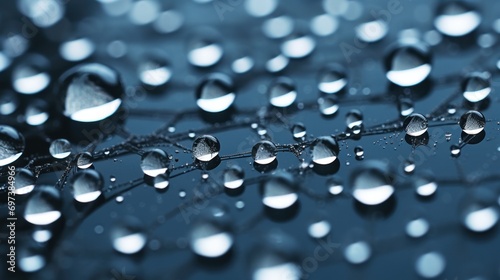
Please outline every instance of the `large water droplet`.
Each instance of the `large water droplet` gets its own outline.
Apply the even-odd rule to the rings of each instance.
[[[370,258],[372,251],[370,246],[367,242],[363,241],[359,241],[349,244],[344,250],[344,256],[348,262],[352,263],[353,264],[360,264],[365,262]]]
[[[63,159],[67,157],[71,154],[71,144],[68,140],[64,139],[57,139],[53,141],[52,141],[49,148],[49,152],[51,156],[57,159]]]
[[[223,178],[224,182],[224,186],[229,189],[236,189],[242,186],[244,182],[244,171],[240,166],[236,165],[229,166],[224,172]]]
[[[465,77],[461,85],[462,92],[465,99],[471,102],[479,102],[483,100],[490,94],[491,90],[490,79],[491,75],[487,72],[473,72]]]
[[[216,157],[219,153],[220,149],[220,144],[217,138],[213,136],[209,135],[204,135],[195,139],[192,146],[192,152],[194,157],[200,161],[206,162],[211,160]]]
[[[431,71],[431,58],[428,49],[424,45],[418,44],[412,44],[410,45],[403,45],[393,48],[386,57],[385,61],[386,77],[394,84],[405,87],[418,84],[427,78]]]
[[[22,63],[18,65],[13,69],[12,76],[12,80],[13,88],[18,92],[24,94],[34,94],[39,92],[45,89],[49,85],[51,78],[48,72],[49,65],[49,61],[45,57],[38,55],[31,55],[26,58]]]
[[[276,159],[277,151],[275,144],[267,140],[263,140],[255,144],[252,148],[252,156],[256,164],[268,164],[272,162]]]
[[[208,218],[197,221],[193,226],[190,233],[190,247],[197,255],[209,258],[214,258],[221,257],[230,250],[234,242],[234,238],[229,227],[230,226],[229,222],[224,217],[210,216]]]
[[[75,200],[82,203],[86,203],[94,201],[101,195],[104,182],[102,175],[98,172],[92,169],[88,169],[77,172],[73,176],[69,182],[73,192],[73,196]]]
[[[36,180],[35,176],[31,170],[24,168],[18,168],[17,170],[16,168],[15,182],[14,180],[15,191],[16,195],[22,195],[30,193],[34,188]]]
[[[335,64],[329,64],[321,70],[319,74],[318,89],[322,92],[329,94],[337,93],[344,89],[347,84],[347,75],[345,69],[341,65]]]
[[[167,154],[163,150],[155,148],[146,152],[142,155],[141,162],[141,168],[144,173],[145,174],[152,177],[155,177],[166,172],[168,168],[169,163],[169,159]]]
[[[0,125],[0,166],[5,166],[17,160],[23,153],[25,146],[25,141],[23,135],[13,128],[9,126],[4,125]]]
[[[52,223],[59,219],[62,216],[61,209],[62,204],[60,192],[56,188],[52,186],[38,186],[36,190],[30,196],[25,208],[24,215],[25,219],[32,224],[37,225],[47,225]]]
[[[262,200],[263,204],[270,208],[277,209],[285,209],[290,207],[297,202],[298,198],[298,194],[296,192],[296,183],[295,183],[292,175],[286,172],[278,172],[267,179],[261,184]]]
[[[434,21],[434,25],[438,31],[445,35],[456,37],[467,35],[477,28],[481,22],[481,15],[472,7],[462,1],[448,1],[440,4],[437,9],[437,15]]]
[[[140,222],[134,217],[128,216],[120,222],[114,226],[111,233],[111,237],[113,248],[117,251],[124,254],[133,254],[138,252],[145,246],[147,239],[146,235]]]
[[[228,76],[224,74],[218,73],[214,73],[205,78],[198,86],[196,90],[196,102],[198,106],[203,110],[207,112],[214,113],[221,112],[229,108],[233,103],[236,97],[233,85],[232,79]]]
[[[434,252],[430,252],[420,256],[415,263],[415,267],[416,271],[421,277],[426,278],[433,278],[438,276],[444,271],[446,264],[444,257],[440,253]]]
[[[61,77],[59,81],[59,96],[64,115],[75,121],[84,122],[93,122],[102,120],[110,116],[116,112],[122,103],[122,97],[124,93],[124,89],[118,73],[114,70],[104,65],[95,63],[76,66],[66,71]]]
[[[150,55],[143,61],[139,64],[138,69],[139,80],[146,85],[153,86],[160,86],[166,84],[170,79],[172,75],[172,71],[169,63],[167,59],[162,56],[158,55]]]
[[[378,161],[367,161],[362,167],[351,174],[351,179],[352,193],[355,199],[359,202],[366,205],[378,205],[388,200],[394,192],[394,188],[392,184],[393,179],[392,174],[388,166],[382,162]]]
[[[428,121],[423,115],[415,113],[410,115],[404,120],[403,125],[404,128],[406,133],[410,136],[416,137],[421,135],[425,133],[427,131],[428,127]]]
[[[479,112],[474,110],[470,110],[462,115],[459,122],[460,127],[462,128],[463,132],[470,135],[474,135],[480,133],[484,129],[486,122],[485,118],[483,114]]]
[[[292,79],[285,77],[280,77],[272,82],[268,89],[269,101],[273,106],[280,107],[287,107],[291,105],[295,100],[297,96],[295,85]]]
[[[339,152],[339,147],[336,140],[330,136],[323,136],[318,138],[311,144],[312,160],[313,162],[320,165],[325,165],[330,164],[336,160]]]

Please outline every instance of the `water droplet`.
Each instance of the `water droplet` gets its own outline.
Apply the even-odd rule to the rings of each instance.
[[[229,166],[224,172],[223,178],[224,182],[224,186],[229,189],[236,189],[242,186],[244,182],[244,171],[240,166],[236,165]]]
[[[161,190],[167,188],[169,185],[169,174],[167,173],[163,173],[165,174],[160,174],[154,178],[154,187],[157,189]]]
[[[311,145],[312,159],[313,162],[320,165],[325,165],[330,164],[336,160],[339,152],[339,147],[337,141],[333,137],[327,136],[323,136],[316,139]]]
[[[19,100],[18,98],[13,92],[9,91],[2,91],[0,95],[0,114],[3,115],[9,115],[11,114],[18,108],[19,104]]]
[[[465,198],[465,200],[462,212],[462,221],[464,226],[471,231],[476,232],[484,232],[489,230],[497,224],[500,217],[499,207],[495,198],[495,194],[485,189],[478,189],[470,195]]]
[[[447,110],[448,114],[452,115],[456,113],[457,110],[455,106],[450,104],[449,106],[448,104]]]
[[[78,168],[83,169],[89,168],[89,167],[93,165],[93,161],[94,161],[93,155],[89,152],[84,152],[79,154],[78,154],[76,159],[77,165]]]
[[[49,148],[49,152],[51,156],[57,159],[63,159],[67,157],[71,154],[71,144],[68,140],[64,139],[57,139],[52,141]]]
[[[414,112],[414,105],[412,100],[410,99],[402,98],[398,104],[400,115],[404,117],[408,116]]]
[[[118,203],[120,203],[124,201],[124,197],[120,195],[121,196],[116,196],[115,201]]]
[[[403,168],[405,173],[409,174],[413,173],[416,167],[415,163],[411,160],[406,160],[404,164],[404,168]]]
[[[266,63],[266,70],[272,73],[276,73],[281,71],[286,68],[289,64],[290,61],[289,58],[279,53],[269,59]]]
[[[24,168],[17,168],[14,182],[15,190],[16,195],[22,195],[30,193],[33,189],[34,189],[36,180],[34,173],[28,169]]]
[[[134,217],[128,216],[119,223],[115,225],[111,232],[111,237],[113,248],[117,251],[124,254],[133,254],[138,252],[143,249],[146,243],[147,239],[146,235],[142,226],[139,220]]]
[[[216,35],[211,36],[209,31],[209,35],[205,35],[199,38],[196,38],[189,43],[188,50],[187,54],[189,63],[194,66],[201,67],[209,67],[214,65],[218,63],[221,59],[223,55],[224,51],[221,44],[215,39]]]
[[[140,165],[143,172],[147,175],[153,177],[163,174],[167,171],[169,163],[169,159],[167,154],[163,150],[154,148],[148,151],[143,154],[141,159],[141,163]]]
[[[343,89],[344,89],[347,84],[347,77],[346,70],[341,65],[335,64],[329,64],[320,71],[319,77],[318,88],[321,92],[329,94],[333,94],[338,93]]]
[[[461,152],[461,148],[459,146],[455,145],[451,145],[450,149],[451,153],[451,154],[453,157],[457,157],[459,156]]]
[[[220,144],[217,138],[213,136],[209,135],[204,135],[195,139],[192,146],[192,151],[193,155],[196,159],[200,161],[207,162],[211,160],[216,157],[219,153],[220,149]]]
[[[31,19],[34,24],[39,27],[44,28],[50,27],[62,19],[65,13],[65,7],[62,2],[55,0],[23,0],[18,2],[18,7],[20,12]],[[33,27],[30,27],[30,31]]]
[[[421,277],[426,278],[434,278],[440,275],[444,271],[446,264],[444,257],[440,253],[434,252],[430,252],[420,256],[417,260],[415,266],[416,271]]]
[[[232,79],[228,76],[224,74],[220,73],[213,73],[204,79],[198,86],[196,90],[196,95],[197,103],[198,107],[207,112],[214,113],[221,112],[229,108],[233,103],[236,97],[233,85]]]
[[[301,123],[297,123],[292,126],[291,131],[294,139],[299,140],[303,139],[306,135],[306,127]]]
[[[26,57],[24,61],[19,64],[13,69],[12,76],[12,85],[15,90],[20,93],[25,94],[34,94],[39,92],[45,89],[49,85],[51,78],[48,72],[49,67],[50,63],[46,58],[40,55],[31,55]]]
[[[213,258],[221,257],[229,251],[233,245],[234,241],[233,235],[229,227],[230,225],[228,221],[222,217],[213,217],[213,216],[206,219],[197,221],[190,230],[190,246],[194,253],[202,257]]]
[[[34,126],[36,126],[44,124],[48,119],[49,118],[48,107],[47,103],[42,100],[36,99],[31,101],[29,105],[26,107],[25,114],[25,120],[27,124]]]
[[[171,33],[177,31],[184,23],[184,18],[183,14],[177,11],[173,10],[169,10],[162,12],[158,17],[154,23],[153,26],[157,32],[162,33]]]
[[[330,233],[331,228],[331,224],[327,221],[325,220],[321,220],[312,223],[309,225],[308,230],[309,235],[313,238],[323,238]]]
[[[422,115],[420,114],[414,113],[405,118],[403,125],[404,128],[407,135],[415,137],[420,136],[426,132],[427,132],[428,128],[428,122],[426,118]]]
[[[129,19],[133,24],[138,25],[145,25],[151,23],[155,21],[159,15],[161,6],[157,1],[143,0],[138,1],[134,2],[128,13]]]
[[[245,205],[246,204],[242,201],[237,201],[235,204],[236,208],[241,209],[243,209]]]
[[[279,17],[270,18],[263,22],[262,26],[262,30],[264,34],[269,38],[275,39],[284,38],[292,33],[294,27],[294,23],[292,18],[288,16],[277,16]]]
[[[287,39],[281,44],[281,50],[282,54],[290,58],[296,59],[303,58],[307,56],[312,53],[316,46],[316,42],[313,37],[308,35],[296,34],[291,36]]]
[[[479,102],[483,100],[490,94],[491,90],[490,79],[491,75],[487,72],[473,72],[466,76],[463,80],[461,86],[462,91],[465,99],[471,102]]]
[[[0,166],[5,166],[17,160],[23,153],[25,146],[25,141],[23,135],[13,128],[9,126],[4,125],[0,125]]]
[[[326,182],[326,184],[328,188],[329,193],[333,195],[338,195],[342,193],[344,189],[344,188],[340,180],[336,178],[329,178]]]
[[[87,169],[78,172],[74,174],[72,178],[70,179],[69,184],[71,186],[73,194],[75,200],[82,203],[86,203],[94,201],[101,195],[104,183],[102,175],[98,172],[92,169]]]
[[[85,64],[76,66],[68,70],[61,76],[59,84],[59,96],[64,115],[75,121],[82,122],[94,122],[102,120],[110,116],[116,112],[121,105],[124,88],[119,75],[116,71],[104,65],[95,63]]]
[[[393,179],[392,174],[388,166],[382,162],[378,161],[366,161],[362,167],[352,173],[351,176],[352,193],[355,199],[359,202],[366,205],[378,205],[388,200],[394,192],[394,188],[392,184]]]
[[[267,140],[263,140],[255,144],[252,148],[252,158],[254,159],[255,163],[264,165],[272,162],[276,159],[277,151],[275,144]]]
[[[412,44],[408,45],[403,45],[393,48],[386,57],[385,61],[386,77],[394,84],[404,87],[413,86],[420,83],[427,78],[431,71],[431,58],[428,49],[424,45],[418,44]]]
[[[389,27],[385,21],[380,19],[376,19],[374,20],[370,20],[362,23],[356,26],[355,31],[358,38],[363,41],[369,43],[373,43],[379,41],[387,35]]]
[[[407,235],[413,238],[419,238],[423,236],[427,233],[429,229],[429,225],[428,221],[422,218],[418,218],[408,222],[405,229]]]
[[[65,60],[74,62],[83,60],[87,58],[92,55],[95,50],[95,45],[90,39],[86,38],[79,38],[71,40],[62,43],[59,48],[59,53]]]
[[[339,107],[338,103],[337,98],[336,98],[332,96],[327,96],[329,97],[322,97],[318,98],[318,103],[320,112],[325,116],[329,116],[333,115],[338,111]]]
[[[298,195],[296,192],[296,187],[294,179],[292,175],[286,172],[277,172],[264,181],[261,186],[262,197],[262,201],[264,205],[273,209],[285,209],[290,207],[296,203],[298,199]]]
[[[153,86],[161,86],[167,83],[170,79],[172,75],[172,71],[168,60],[160,55],[148,55],[145,60],[140,63],[138,67],[138,74],[140,81],[146,85]]]
[[[310,24],[310,28],[313,33],[318,36],[328,36],[336,32],[339,26],[339,20],[335,17],[332,16],[328,14],[322,14],[324,15],[319,15],[312,18]]]
[[[481,21],[481,15],[472,7],[467,4],[463,1],[447,1],[449,2],[444,2],[439,5],[436,12],[437,16],[434,20],[434,25],[438,31],[447,36],[458,37],[466,35],[470,33],[478,27]]]
[[[364,150],[361,146],[357,146],[354,148],[354,152],[356,159],[358,159],[359,160],[364,158]]]
[[[46,225],[51,224],[60,218],[62,214],[61,209],[62,204],[60,192],[55,188],[51,186],[38,186],[36,190],[30,196],[25,209],[24,214],[24,218],[30,223],[36,225]]]
[[[413,183],[417,194],[422,197],[428,197],[434,194],[436,191],[438,187],[437,183],[436,183],[433,175],[429,173],[424,173],[414,179]]]
[[[297,96],[295,85],[292,79],[285,77],[280,77],[272,82],[270,86],[268,91],[269,99],[270,104],[277,107],[287,107],[291,105],[295,100]]]
[[[349,129],[354,130],[355,127],[361,127],[363,123],[363,116],[361,111],[356,109],[351,109],[346,115],[346,124]]]
[[[474,135],[480,133],[484,129],[486,122],[484,115],[478,111],[470,110],[462,115],[460,119],[459,124],[465,134]]]
[[[270,14],[277,8],[278,4],[278,0],[246,0],[245,3],[245,9],[248,14],[254,17],[262,17],[266,16]]]
[[[353,264],[360,264],[365,262],[370,258],[372,251],[370,246],[367,242],[363,241],[359,241],[349,244],[344,250],[344,256],[348,262],[352,263]]]
[[[48,241],[52,238],[52,233],[50,230],[38,229],[40,230],[35,230],[32,235],[32,236],[35,241],[40,243],[44,243]]]
[[[246,73],[251,70],[254,66],[254,61],[251,57],[247,56],[243,56],[233,61],[232,65],[231,63],[231,68],[235,73],[240,74]]]
[[[40,250],[40,246],[26,245],[22,244],[19,249],[18,248],[19,252],[16,252],[18,260],[18,265],[21,270],[29,273],[38,271],[44,267],[47,262],[46,258]]]

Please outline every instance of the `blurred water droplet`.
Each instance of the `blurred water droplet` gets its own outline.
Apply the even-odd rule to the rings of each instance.
[[[3,115],[9,115],[16,111],[19,105],[19,100],[18,98],[13,92],[9,91],[2,91],[0,95],[0,114]]]
[[[356,159],[360,160],[364,158],[364,150],[361,146],[357,146],[354,148],[354,152]]]
[[[341,65],[335,64],[329,64],[321,70],[319,76],[318,89],[322,92],[329,94],[333,94],[338,93],[343,89],[344,89],[347,84],[347,77],[346,70]]]
[[[255,163],[264,165],[272,162],[276,159],[277,149],[274,143],[271,142],[267,140],[263,140],[255,144],[252,148],[252,158],[254,159]]]
[[[57,159],[63,159],[67,157],[71,154],[71,144],[68,140],[64,139],[57,139],[52,141],[49,148],[49,152],[51,156]]]
[[[324,15],[319,15],[312,18],[310,24],[310,28],[313,33],[318,36],[328,36],[336,32],[339,26],[339,20],[335,17],[332,16],[328,14],[322,14]]]
[[[240,74],[246,73],[251,70],[254,66],[254,60],[249,56],[243,56],[233,61],[231,68],[235,73]]]
[[[299,140],[303,139],[306,135],[306,127],[301,123],[297,123],[292,126],[291,131],[294,139]]]
[[[462,91],[465,99],[471,102],[479,102],[483,100],[490,94],[491,90],[490,79],[491,75],[487,72],[474,72],[467,75],[463,80],[461,86]]]
[[[363,115],[361,111],[356,109],[351,109],[346,115],[346,124],[349,129],[354,130],[355,127],[361,127],[363,123]]]
[[[285,209],[290,207],[296,203],[298,199],[298,195],[296,192],[296,186],[292,175],[286,172],[278,172],[267,179],[261,184],[262,200],[263,204],[273,209]]]
[[[344,250],[344,256],[348,262],[352,263],[353,264],[360,264],[365,262],[370,258],[372,251],[370,246],[367,242],[363,241],[359,241],[349,244]]]
[[[394,192],[394,188],[392,184],[392,173],[387,165],[379,161],[367,161],[357,170],[351,174],[351,184],[353,197],[359,202],[366,205],[378,205],[388,200]]]
[[[25,143],[24,136],[15,129],[9,126],[4,125],[0,125],[0,166],[5,166],[17,160],[22,155],[25,148]]]
[[[281,71],[286,68],[289,64],[290,61],[289,58],[280,53],[275,56],[271,57],[266,63],[266,70],[272,73],[276,73]]]
[[[434,278],[440,275],[444,271],[446,264],[444,257],[440,253],[434,252],[429,252],[419,256],[415,264],[415,268],[418,275],[424,278]]]
[[[138,252],[143,249],[146,243],[147,239],[146,235],[142,226],[140,222],[137,218],[131,216],[127,216],[114,226],[111,232],[111,237],[113,248],[117,251],[124,254],[133,254]]]
[[[209,135],[204,135],[195,139],[192,146],[193,156],[200,161],[208,162],[214,158],[219,154],[220,148],[220,144],[217,138],[213,136]]]
[[[59,98],[61,106],[63,109],[63,114],[75,121],[84,122],[93,122],[102,120],[110,116],[116,112],[122,103],[122,97],[124,93],[124,88],[119,75],[116,71],[104,65],[95,63],[85,64],[76,66],[66,71],[61,77],[59,83]]]
[[[25,119],[26,123],[32,126],[36,126],[44,124],[48,119],[49,117],[49,112],[48,105],[45,101],[38,99],[36,99],[31,101],[29,105],[26,107],[25,114]]]
[[[405,227],[406,233],[407,235],[413,238],[419,238],[423,236],[428,232],[429,228],[429,224],[426,220],[422,218],[418,218],[410,221],[406,224],[406,229]]]
[[[500,217],[500,212],[498,204],[497,206],[494,193],[488,190],[480,189],[465,198],[465,202],[463,203],[462,214],[462,222],[467,229],[474,232],[484,232],[489,230],[497,224]]]
[[[38,186],[36,190],[30,196],[25,208],[24,213],[24,218],[30,223],[36,225],[45,225],[52,224],[62,216],[61,210],[62,204],[61,196],[59,191],[55,187],[51,186]]]
[[[169,159],[167,154],[163,150],[155,148],[144,153],[142,156],[140,165],[143,172],[148,176],[155,177],[166,172],[168,168],[169,163]]]
[[[68,61],[73,61],[71,62],[79,61],[83,60],[89,57],[94,53],[95,49],[95,45],[90,39],[86,38],[78,38],[76,39],[70,40],[62,43],[59,48],[59,52],[62,58]]]
[[[36,180],[35,176],[31,170],[24,168],[17,168],[14,182],[15,190],[16,195],[24,195],[29,193],[34,189]]]
[[[133,24],[138,25],[145,25],[150,23],[156,20],[160,12],[160,6],[158,2],[153,0],[141,0],[134,2],[129,12],[129,19]]]
[[[386,57],[385,61],[386,77],[394,84],[404,87],[413,86],[420,83],[427,78],[431,71],[431,60],[429,50],[423,44],[410,44],[408,45],[403,45],[393,48]]]
[[[317,102],[318,102],[320,112],[325,116],[329,116],[334,115],[338,110],[339,108],[338,99],[332,96],[327,96],[329,97],[322,97],[318,98]]]
[[[69,184],[72,188],[73,196],[75,200],[81,203],[86,203],[94,201],[101,195],[104,182],[102,175],[98,172],[92,169],[87,169],[78,172],[74,174],[72,178],[70,179]]]
[[[216,113],[221,112],[229,108],[233,103],[236,97],[235,93],[232,79],[228,76],[224,74],[218,73],[213,73],[201,81],[196,90],[196,100],[198,106],[204,111],[212,113]]]
[[[22,245],[17,253],[18,263],[19,268],[23,271],[29,273],[35,272],[40,270],[40,269],[44,268],[47,262],[46,258],[40,251],[40,249],[32,245]]]
[[[214,65],[220,61],[224,53],[222,46],[215,38],[216,36],[206,35],[208,36],[200,36],[199,38],[195,38],[189,43],[188,47],[187,58],[190,64],[194,66],[201,67],[209,67]]]
[[[470,110],[462,115],[460,119],[459,124],[462,129],[463,132],[470,135],[475,135],[479,133],[484,129],[486,122],[484,115],[478,111]]]
[[[471,6],[463,1],[448,1],[440,4],[437,9],[436,16],[434,20],[434,25],[438,31],[447,36],[458,37],[466,35],[470,33],[478,27],[482,19],[480,14]]]
[[[415,137],[420,136],[426,132],[427,132],[428,128],[428,122],[426,118],[422,115],[420,114],[414,113],[405,118],[403,125],[404,128],[407,135]]]
[[[288,16],[277,16],[279,17],[270,18],[263,22],[262,26],[262,30],[265,35],[270,38],[276,39],[280,38],[284,38],[292,33],[294,27],[294,23],[292,18]]]
[[[311,237],[319,239],[319,238],[323,238],[330,233],[331,228],[331,224],[327,221],[325,220],[321,220],[316,222],[311,223],[308,227],[308,232]]]
[[[342,193],[344,189],[343,185],[339,179],[334,177],[335,178],[329,178],[326,182],[326,184],[328,188],[329,193],[333,195],[338,195]]]
[[[48,72],[50,63],[46,58],[40,55],[31,55],[24,58],[22,62],[15,67],[12,72],[12,85],[14,89],[18,92],[22,94],[35,94],[45,89],[49,84],[51,80],[51,77]]]
[[[414,112],[414,105],[412,100],[404,98],[403,100],[402,98],[398,104],[400,115],[405,117],[408,116]]]
[[[291,36],[284,41],[281,45],[281,50],[282,54],[290,58],[296,59],[303,58],[307,56],[313,52],[316,46],[316,42],[314,38],[308,35],[296,34]]]
[[[453,157],[457,157],[459,156],[461,152],[461,148],[459,146],[455,145],[451,145],[450,150],[451,154]]]
[[[154,187],[157,189],[161,190],[167,188],[169,185],[169,174],[167,173],[163,173],[165,174],[160,174],[154,178]]]
[[[171,33],[176,31],[182,27],[184,23],[184,18],[183,14],[177,11],[173,10],[169,10],[162,12],[155,21],[153,25],[156,31],[160,33]]]
[[[224,186],[229,189],[236,189],[242,186],[244,182],[244,171],[240,166],[236,165],[232,165],[225,170],[223,176]]]
[[[166,84],[170,79],[172,75],[172,71],[168,60],[160,55],[149,55],[145,60],[140,63],[138,67],[138,72],[139,78],[144,85],[155,86],[160,86]]]
[[[269,100],[270,104],[276,107],[287,107],[291,105],[295,100],[297,96],[295,85],[292,79],[285,77],[280,77],[272,82],[268,90]]]
[[[234,242],[234,238],[230,228],[230,223],[226,219],[212,216],[212,217],[201,219],[192,226],[190,233],[190,246],[194,253],[202,257],[213,258],[221,257],[230,250]]]
[[[419,196],[424,197],[428,197],[434,194],[436,191],[438,187],[437,183],[435,181],[434,177],[429,173],[425,173],[421,175],[416,177],[413,182],[415,189],[416,192]]]
[[[411,160],[406,160],[404,164],[404,168],[403,168],[405,173],[408,174],[409,174],[413,173],[416,167],[415,163]]]
[[[330,164],[336,160],[339,152],[339,147],[337,141],[333,137],[327,136],[323,136],[316,139],[311,145],[312,161],[317,164],[322,165],[326,165]]]
[[[20,12],[31,19],[34,24],[39,27],[44,28],[50,27],[62,19],[65,13],[65,7],[61,1],[53,0],[23,0],[17,1],[18,7]]]
[[[245,0],[245,9],[248,14],[254,17],[262,17],[266,16],[270,14],[277,8],[278,4],[278,0]]]
[[[356,26],[355,31],[358,38],[363,41],[369,43],[373,43],[379,41],[385,37],[388,33],[389,27],[385,21],[380,19],[376,19],[374,20],[366,21]]]

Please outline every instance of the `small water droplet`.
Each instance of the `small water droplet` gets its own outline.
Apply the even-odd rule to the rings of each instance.
[[[325,165],[330,164],[336,160],[339,152],[339,147],[337,141],[333,137],[327,136],[323,136],[317,138],[311,145],[312,161],[317,164],[321,165]]]
[[[275,144],[270,141],[266,140],[262,140],[264,141],[257,142],[252,148],[252,158],[254,159],[255,163],[264,165],[272,162],[276,159],[277,151]]]
[[[413,162],[415,161],[410,160],[406,160],[404,164],[404,168],[403,168],[405,173],[408,174],[409,174],[413,173],[416,167],[415,163]]]
[[[161,55],[149,55],[138,65],[138,75],[141,82],[146,85],[153,86],[161,86],[167,83],[170,79],[172,75],[172,72],[169,61]]]
[[[427,132],[428,126],[428,121],[423,115],[415,113],[414,113],[404,119],[403,126],[407,135],[415,137],[420,136],[426,132]]]
[[[234,241],[233,234],[231,233],[229,221],[228,221],[222,217],[209,216],[199,220],[191,227],[189,242],[191,248],[193,252],[200,256],[210,258],[215,258],[220,257],[227,253],[232,248]]]
[[[290,207],[296,203],[298,199],[298,196],[296,192],[296,186],[292,175],[286,172],[277,172],[263,182],[261,186],[262,200],[263,204],[273,209],[285,209]]]
[[[363,41],[369,43],[373,43],[381,40],[387,35],[389,28],[388,24],[384,20],[378,19],[370,20],[361,23],[355,27],[355,31],[358,38]]]
[[[146,243],[147,239],[146,235],[140,221],[136,218],[131,216],[127,216],[112,228],[111,233],[111,237],[113,248],[117,251],[124,254],[133,254],[138,252],[143,249]]]
[[[280,77],[272,82],[270,86],[268,91],[269,99],[270,104],[277,107],[287,107],[291,105],[295,100],[297,96],[295,85],[292,79],[285,77]]]
[[[500,211],[495,198],[495,194],[485,189],[478,189],[470,195],[465,198],[465,200],[462,212],[462,221],[464,226],[471,231],[476,232],[484,232],[489,230],[497,224],[500,217]]]
[[[354,171],[351,175],[351,179],[352,193],[355,199],[359,202],[366,205],[378,205],[388,200],[394,192],[394,188],[392,184],[392,173],[387,165],[379,161],[366,161],[359,169]]]
[[[434,20],[434,25],[438,31],[447,36],[458,37],[466,35],[470,33],[478,27],[482,19],[480,14],[471,6],[463,1],[450,1],[448,2],[444,2],[439,5],[437,9],[436,16]]]
[[[460,119],[459,124],[465,134],[474,135],[480,133],[484,129],[486,122],[484,115],[478,111],[470,110],[462,115]]]
[[[436,191],[438,187],[437,183],[435,181],[434,176],[430,173],[425,173],[421,175],[416,177],[413,182],[415,189],[416,192],[419,196],[424,197],[428,197],[434,194]]]
[[[413,86],[420,83],[427,78],[431,71],[431,59],[427,47],[421,44],[410,44],[408,45],[403,45],[393,48],[386,57],[385,61],[386,77],[394,84],[404,87]]]
[[[24,213],[24,218],[30,223],[36,225],[48,225],[53,223],[57,220],[62,216],[61,209],[62,205],[61,194],[55,187],[51,186],[38,186],[36,190],[30,196],[25,208]]]
[[[339,109],[337,98],[336,98],[332,96],[327,96],[329,97],[322,97],[318,98],[317,102],[318,102],[320,112],[324,115],[326,116],[330,116],[335,114]]]
[[[244,182],[244,171],[240,166],[236,165],[232,165],[225,170],[223,176],[224,186],[229,189],[236,189],[242,186]]]
[[[414,111],[414,105],[412,100],[410,99],[404,98],[400,100],[399,104],[398,102],[399,111],[401,116],[406,117],[413,113]]]
[[[31,170],[24,168],[17,168],[16,171],[14,183],[16,196],[17,195],[24,195],[29,193],[34,189],[36,180],[35,176]]]
[[[197,87],[196,92],[197,105],[204,111],[212,113],[216,113],[221,112],[229,108],[233,103],[236,97],[233,85],[232,79],[228,76],[224,74],[220,73],[213,73],[206,77]]]
[[[406,229],[405,227],[406,233],[407,235],[413,238],[419,238],[423,236],[427,233],[429,229],[429,225],[428,221],[422,218],[418,218],[410,221],[406,224]]]
[[[98,172],[92,169],[85,169],[74,174],[72,178],[70,179],[69,184],[72,188],[73,196],[75,200],[81,203],[86,203],[94,201],[102,194],[102,190],[104,183],[102,175]]]
[[[461,86],[462,91],[465,99],[471,102],[479,102],[483,100],[490,94],[491,90],[490,79],[491,75],[487,72],[474,72],[467,75],[463,80]]]
[[[426,278],[434,278],[440,275],[444,271],[446,264],[444,257],[440,253],[434,252],[429,252],[419,256],[415,264],[416,271],[421,277]]]
[[[323,238],[330,233],[331,228],[331,224],[328,221],[324,220],[320,220],[310,224],[308,227],[308,232],[311,237],[314,238],[318,239]]]
[[[338,195],[342,193],[344,189],[344,188],[340,180],[339,179],[334,177],[335,178],[329,178],[326,182],[326,184],[328,188],[329,193],[333,195]]]
[[[13,128],[9,126],[4,125],[0,125],[0,166],[5,166],[17,160],[23,154],[25,146],[25,141],[23,135]]]
[[[79,154],[78,154],[76,159],[77,165],[78,168],[82,169],[86,169],[93,165],[94,158],[92,154],[89,152],[84,152]]]
[[[311,54],[314,50],[316,46],[316,42],[313,37],[305,34],[294,34],[282,42],[281,46],[281,50],[282,54],[290,58],[296,59],[303,58]]]
[[[148,151],[143,154],[141,159],[141,163],[140,165],[143,172],[147,175],[153,177],[163,174],[167,171],[169,163],[169,159],[167,154],[163,150],[154,148]]]
[[[216,38],[218,36],[212,32],[208,31],[208,33],[200,36],[199,38],[195,38],[189,43],[188,47],[187,56],[189,63],[194,66],[201,67],[209,67],[214,65],[218,63],[221,59],[223,55],[224,51],[222,46]]]
[[[451,153],[451,154],[453,157],[457,157],[459,156],[461,152],[461,148],[459,146],[455,145],[451,145],[450,149]]]
[[[220,149],[220,144],[217,138],[213,136],[209,135],[204,135],[195,139],[193,143],[192,148],[193,155],[196,159],[200,161],[207,162],[211,160],[216,157],[219,153]]]
[[[294,139],[299,140],[303,140],[306,135],[306,127],[301,123],[297,123],[292,126],[291,131]]]
[[[50,63],[46,58],[40,55],[32,55],[25,58],[25,60],[14,68],[12,74],[12,85],[14,89],[18,92],[22,94],[35,94],[43,90],[50,84],[51,78],[48,72],[49,67]]]
[[[63,159],[67,157],[71,154],[71,144],[68,140],[64,139],[57,139],[53,141],[52,141],[49,148],[49,152],[51,156],[57,159]]]
[[[371,254],[372,251],[370,246],[367,242],[363,241],[359,241],[349,244],[344,250],[344,256],[349,263],[356,264],[360,264],[365,262],[370,258]]]
[[[338,93],[346,87],[347,83],[347,76],[346,71],[342,65],[336,64],[329,64],[322,69],[319,75],[318,88],[321,92],[328,94],[334,94]]]
[[[355,127],[361,127],[363,123],[363,115],[361,111],[356,109],[351,109],[346,115],[346,124],[349,129],[354,130]]]

